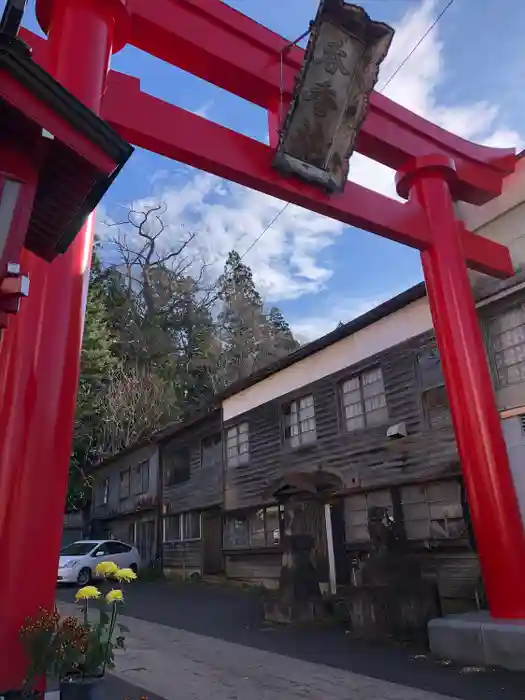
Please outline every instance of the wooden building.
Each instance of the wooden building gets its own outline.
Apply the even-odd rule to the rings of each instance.
[[[157,557],[158,549],[159,512],[158,451],[156,443],[152,441],[135,445],[104,461],[93,470],[92,502],[90,513],[90,537],[99,539],[112,537],[137,546],[144,565],[153,565]]]
[[[159,453],[162,495],[162,559],[164,571],[168,573],[173,572],[186,576],[195,573],[202,575],[217,575],[223,573],[222,536],[222,454],[223,450],[220,407],[211,407],[209,411],[183,423],[174,429],[164,431],[164,437],[159,439]]]
[[[157,433],[145,444],[138,445],[104,463],[95,473],[93,524],[119,537],[137,542],[146,528],[149,546],[166,570],[184,574],[223,575],[230,579],[277,586],[281,564],[282,510],[278,501],[300,483],[317,495],[305,504],[309,529],[315,540],[314,556],[323,582],[358,583],[361,565],[371,549],[368,516],[372,507],[384,508],[409,550],[417,555],[426,577],[436,580],[445,612],[478,605],[482,595],[479,568],[439,359],[424,284],[419,284],[228,389],[202,414]],[[511,280],[497,281],[475,272],[471,275],[518,499],[525,516],[525,247],[523,239],[525,160],[520,160],[517,172],[508,178],[502,196],[482,207],[458,204],[458,213],[475,232],[508,244],[517,273]],[[138,484],[143,463],[149,463],[149,482]]]
[[[226,390],[207,411],[184,422],[167,427],[144,442],[106,461],[95,470],[91,536],[110,536],[136,543],[146,561],[161,561],[166,573],[214,575],[276,587],[280,573],[282,524],[279,497],[305,477],[327,494],[307,504],[317,566],[325,585],[330,579],[329,555],[333,547],[336,578],[340,585],[359,580],[360,564],[371,550],[367,516],[372,506],[384,507],[401,530],[408,548],[419,555],[425,574],[437,581],[445,611],[472,607],[482,596],[478,566],[449,411],[424,285],[420,284]],[[525,275],[524,270],[505,283],[476,278],[475,289],[519,499],[525,504]]]
[[[227,577],[277,585],[280,568],[279,513],[275,497],[302,478],[324,485],[328,497],[315,499],[308,505],[318,568],[325,583],[329,577],[329,550],[332,542],[338,583],[358,580],[360,564],[370,550],[367,515],[370,506],[384,507],[400,528],[408,549],[419,554],[425,574],[437,581],[445,611],[473,606],[482,596],[479,573],[448,405],[424,284],[412,288],[237,385],[221,397],[225,440],[224,491],[224,548]],[[506,434],[514,436],[516,459],[525,459],[525,420],[517,415],[525,411],[525,273],[505,283],[478,280],[475,288]],[[331,523],[326,523],[324,504],[328,504]]]

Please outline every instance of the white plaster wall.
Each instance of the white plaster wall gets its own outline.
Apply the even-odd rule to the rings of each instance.
[[[314,355],[304,359],[266,379],[223,401],[223,417],[225,421],[285,394],[341,370],[403,341],[415,336],[432,328],[432,321],[427,299],[422,298],[385,318],[318,352]]]
[[[501,196],[480,207],[461,202],[456,204],[456,212],[458,217],[463,220],[469,229],[481,235],[508,246],[516,269],[525,267],[525,158],[521,158],[517,163],[516,171],[505,179]]]
[[[349,366],[431,328],[432,322],[427,299],[423,298],[382,320],[264,380],[240,393],[223,401],[224,420],[228,420],[253,408]],[[456,215],[465,222],[469,229],[509,247],[515,268],[525,267],[525,157],[517,162],[516,171],[506,178],[501,196],[480,207],[462,203],[456,203]],[[473,273],[473,279],[481,273]]]

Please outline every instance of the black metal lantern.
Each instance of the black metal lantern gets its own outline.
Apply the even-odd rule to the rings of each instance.
[[[343,190],[348,175],[349,163],[360,128],[367,114],[370,95],[377,81],[379,68],[389,49],[394,33],[391,27],[381,22],[372,21],[363,8],[340,0],[321,0],[311,32],[303,64],[289,109],[284,122],[277,151],[274,160],[274,167],[284,173],[293,173],[306,180],[320,184],[332,192]]]

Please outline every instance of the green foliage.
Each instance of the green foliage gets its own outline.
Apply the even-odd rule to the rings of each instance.
[[[228,257],[223,274],[218,281],[220,298],[222,302],[222,308],[218,318],[218,331],[221,339],[222,351],[222,373],[220,377],[222,387],[249,375],[273,361],[297,349],[298,345],[294,338],[290,328],[278,308],[273,306],[267,314],[260,294],[256,288],[251,269],[244,264],[236,251],[231,251]]]
[[[207,265],[198,263],[188,252],[194,233],[168,246],[162,218],[164,207],[156,204],[143,212],[131,211],[126,221],[120,223],[118,235],[111,241],[97,242],[94,255],[87,303],[68,498],[68,509],[82,508],[90,499],[90,467],[101,459],[148,436],[168,423],[179,420],[207,405],[215,395],[231,383],[296,349],[298,344],[278,307],[266,310],[250,269],[235,250],[230,252],[222,274],[216,282],[207,279]]]

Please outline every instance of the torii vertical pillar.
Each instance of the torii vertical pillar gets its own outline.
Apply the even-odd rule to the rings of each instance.
[[[53,607],[69,467],[83,328],[93,237],[92,216],[65,254],[49,265],[27,254],[24,263],[34,283],[30,296],[9,329],[11,346],[3,359],[11,365],[7,369],[13,401],[4,414],[6,422],[4,444],[0,446],[0,474],[10,474],[0,496],[0,512],[9,512],[0,533],[0,555],[4,563],[0,584],[3,617],[0,627],[0,690],[18,687],[24,676],[25,663],[18,640],[18,631],[25,617],[35,613],[38,606]],[[127,17],[123,0],[38,0],[36,12],[49,35],[46,68],[60,83],[95,113],[99,111],[111,54],[125,43],[123,35]]]
[[[450,406],[486,592],[492,617],[510,619],[525,619],[525,596],[522,591],[525,580],[525,538],[491,377],[461,244],[449,186],[456,176],[454,162],[442,156],[427,156],[409,164],[396,178],[400,196],[414,196],[426,214],[433,245],[421,255],[428,295]]]

